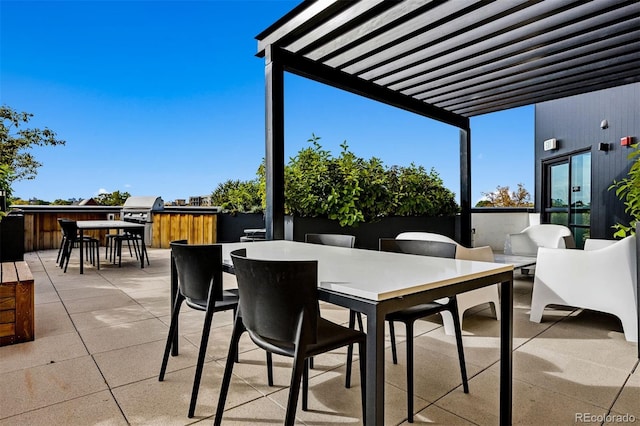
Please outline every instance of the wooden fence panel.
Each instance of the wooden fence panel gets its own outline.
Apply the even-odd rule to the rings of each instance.
[[[217,214],[173,213],[175,212],[167,213],[163,212],[154,214],[153,232],[152,239],[152,247],[169,248],[171,241],[186,239],[191,244],[212,244],[217,242]]]
[[[187,212],[155,212],[153,218],[151,247],[162,248],[169,248],[171,241],[185,239],[194,244],[211,244],[217,242],[217,213]],[[107,220],[107,212],[24,212],[25,229],[24,234],[25,248],[26,252],[49,249],[58,248],[61,240],[61,233],[57,218],[67,218],[73,220]],[[104,242],[107,231],[103,230],[87,231],[87,234]]]
[[[85,213],[40,212],[36,213],[24,213],[24,240],[26,252],[45,249],[58,248],[61,240],[61,231],[58,222],[58,218],[67,218],[73,220],[106,220],[106,214],[102,213]],[[89,231],[87,235],[103,240],[106,233],[104,230]]]

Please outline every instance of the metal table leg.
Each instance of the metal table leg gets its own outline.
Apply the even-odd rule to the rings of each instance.
[[[513,327],[512,323],[513,319],[513,280],[501,283],[501,305],[500,336],[500,425],[512,425],[512,347]]]
[[[372,313],[367,312],[366,370],[366,425],[384,425],[384,393],[385,381],[384,366],[385,316],[381,311],[379,305],[374,308]]]
[[[84,245],[83,230],[81,227],[79,230],[79,244],[80,270],[80,274],[83,274],[84,255],[83,250],[84,252]]]

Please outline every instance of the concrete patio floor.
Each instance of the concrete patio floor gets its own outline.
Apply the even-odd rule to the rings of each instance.
[[[149,249],[151,265],[141,270],[135,260],[124,258],[122,267],[102,263],[100,271],[88,266],[80,276],[76,249],[66,274],[55,265],[56,249],[25,254],[35,280],[35,341],[0,348],[0,425],[111,425],[128,424],[159,425],[212,424],[231,331],[232,313],[215,313],[195,418],[186,418],[204,313],[182,308],[180,331],[180,356],[170,358],[164,383],[157,380],[169,322],[169,250]],[[514,349],[513,424],[563,425],[576,423],[617,424],[640,419],[640,379],[636,344],[625,341],[619,321],[609,315],[588,311],[564,309],[547,310],[541,325],[528,321],[533,278],[516,274],[514,301]],[[445,335],[439,316],[416,323],[415,356],[415,423],[458,425],[498,425],[499,322],[492,318],[487,305],[466,314],[463,326],[470,394],[462,393],[454,337]],[[290,373],[290,359],[274,356],[274,387],[267,387],[265,356],[245,335],[241,342],[240,363],[236,365],[222,424],[283,424]],[[309,411],[303,412],[298,403],[298,425],[361,424],[360,381],[355,364],[352,388],[344,389],[346,348],[316,357],[309,390]],[[385,425],[406,424],[404,329],[399,325],[399,365],[393,365],[387,349]],[[322,315],[338,323],[347,323],[347,310],[322,303]],[[225,275],[226,286],[234,286],[234,276]]]

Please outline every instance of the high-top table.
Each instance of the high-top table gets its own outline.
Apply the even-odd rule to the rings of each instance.
[[[444,297],[501,282],[500,383],[500,425],[512,424],[512,367],[513,265],[451,259],[336,247],[278,240],[260,242],[223,244],[223,263],[227,272],[234,273],[230,254],[232,250],[246,248],[248,257],[275,260],[318,260],[318,294],[321,300],[367,314],[366,372],[366,425],[384,425],[384,399],[385,377],[384,364],[385,318],[388,313]]]
[[[141,263],[141,268],[144,268],[144,253],[146,253],[144,238],[144,234],[145,224],[143,223],[132,222],[120,220],[88,220],[84,221],[76,221],[79,233],[80,274],[83,274],[83,235],[85,230],[107,230],[112,229],[135,230],[142,235],[142,247],[140,259]]]

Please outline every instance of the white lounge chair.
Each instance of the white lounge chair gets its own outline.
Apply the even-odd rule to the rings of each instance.
[[[488,246],[473,248],[468,248],[461,245],[449,237],[440,234],[424,232],[405,232],[399,234],[395,239],[420,240],[438,241],[456,244],[457,248],[455,258],[462,260],[471,260],[493,262],[494,258],[492,249]],[[493,315],[500,321],[500,302],[498,285],[496,284],[473,290],[456,295],[461,326],[463,329],[463,318],[464,312],[470,308],[486,303],[490,303]],[[443,320],[444,327],[446,335],[455,335],[453,320],[451,313],[447,311],[441,312]]]
[[[518,233],[512,234],[508,234],[505,242],[504,253],[512,255],[535,256],[539,247],[556,248],[575,248],[575,243],[570,229],[566,226],[554,224],[536,224],[528,227]]]
[[[637,257],[635,236],[630,236],[618,241],[586,239],[585,250],[573,250],[542,248],[538,250],[537,263],[534,281],[530,318],[532,322],[541,322],[545,307],[550,304],[563,305],[593,310],[612,314],[620,319],[626,340],[633,342],[638,342],[638,316],[636,292],[637,288]]]

